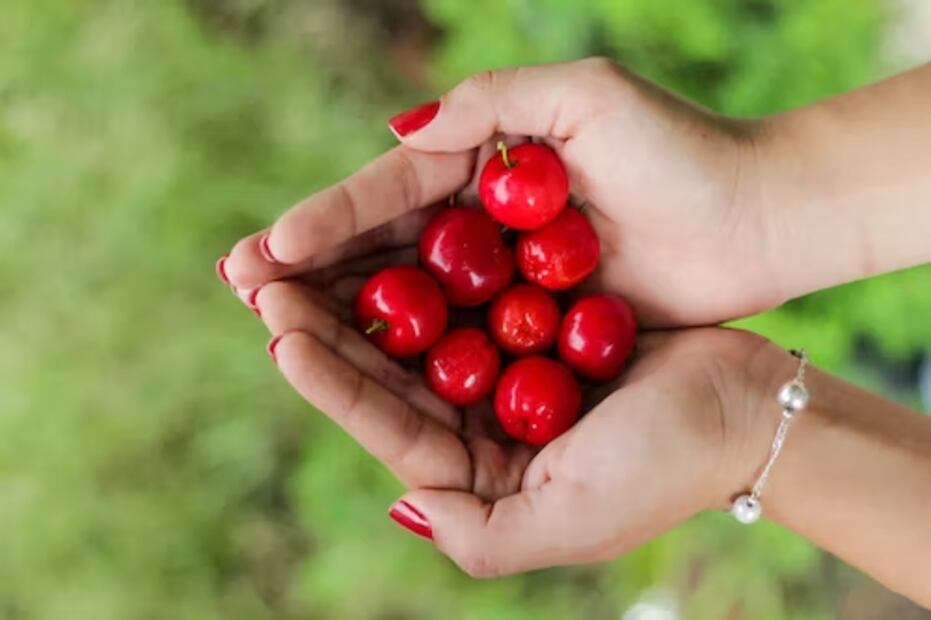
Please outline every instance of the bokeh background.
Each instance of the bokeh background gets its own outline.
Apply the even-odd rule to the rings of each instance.
[[[429,547],[395,528],[384,511],[402,489],[355,445],[290,391],[264,354],[265,330],[214,278],[213,263],[239,236],[260,228],[297,199],[338,179],[394,143],[384,123],[390,115],[436,94],[475,70],[603,54],[615,57],[662,84],[724,113],[763,115],[851,88],[931,57],[931,12],[922,0],[420,0],[4,0],[0,5],[0,531],[0,620],[271,619],[724,619],[931,618],[792,534],[770,524],[740,529],[723,515],[705,515],[621,559],[602,566],[552,570],[491,582],[471,582]],[[931,403],[931,270],[928,266],[809,296],[742,324],[788,345],[806,344],[824,367],[920,408]]]

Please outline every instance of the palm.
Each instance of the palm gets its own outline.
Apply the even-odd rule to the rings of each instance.
[[[283,371],[305,397],[329,415],[391,469],[407,486],[458,489],[492,500],[518,491],[523,473],[535,451],[505,438],[488,403],[462,410],[445,403],[430,391],[416,369],[385,356],[351,326],[351,303],[365,278],[376,270],[412,256],[415,248],[406,247],[345,262],[263,287],[256,300],[265,321],[274,333],[300,332],[299,340],[312,337],[316,342],[297,343],[300,353],[290,353],[293,338],[284,338],[276,351]]]
[[[488,412],[457,412],[428,391],[416,374],[386,358],[347,325],[347,307],[362,278],[387,264],[416,261],[415,244],[435,205],[458,193],[466,203],[474,200],[475,179],[483,162],[495,155],[493,127],[521,129],[543,137],[568,165],[574,200],[584,204],[603,245],[601,265],[585,286],[626,296],[645,325],[686,324],[718,320],[742,313],[762,303],[746,283],[763,280],[758,260],[749,260],[759,238],[755,218],[735,207],[741,192],[743,142],[736,129],[645,84],[596,64],[583,69],[598,88],[594,99],[588,87],[561,93],[567,105],[538,108],[517,116],[506,107],[473,106],[467,127],[453,123],[417,134],[345,180],[306,199],[282,216],[268,233],[261,232],[239,241],[228,260],[231,281],[247,298],[254,287],[262,287],[258,297],[265,318],[274,333],[295,330],[306,332],[316,343],[304,343],[302,376],[288,376],[299,389],[314,375],[330,375],[330,381],[310,381],[302,390],[311,402],[331,414],[411,485],[469,489],[489,498],[515,490],[531,453],[514,447],[488,431]],[[275,297],[303,298],[303,307],[286,320],[274,318]],[[311,301],[344,322],[337,330],[332,319],[317,321],[326,327],[311,329],[307,307]],[[424,443],[396,430],[397,418],[418,438],[429,437]],[[323,292],[322,298],[308,289],[290,290],[296,280]],[[282,343],[284,360],[291,345],[302,339],[295,336]],[[479,101],[463,94],[462,101]]]
[[[389,264],[416,262],[416,239],[440,203],[426,208],[407,210],[400,216],[354,236],[298,264],[283,266],[290,281],[265,284],[258,298],[263,317],[275,334],[299,329],[309,333],[338,355],[332,357],[320,351],[306,364],[338,366],[341,382],[303,392],[308,399],[344,426],[353,435],[365,437],[369,432],[355,430],[356,425],[365,424],[378,430],[364,446],[383,461],[410,487],[439,487],[466,490],[490,500],[517,492],[534,451],[504,438],[488,405],[463,412],[448,405],[430,392],[417,372],[386,357],[351,327],[351,304],[364,279]],[[589,286],[633,296],[640,295],[641,306],[656,298],[655,283],[651,277],[634,277],[625,248],[636,241],[637,226],[617,226],[625,211],[636,211],[639,206],[612,196],[640,195],[632,185],[639,175],[632,173],[629,178],[615,176],[608,183],[593,183],[577,171],[575,152],[589,153],[605,141],[593,142],[583,134],[576,140],[550,143],[568,161],[576,202],[583,202],[603,244],[603,260]],[[474,203],[479,164],[494,155],[495,141],[490,141],[466,155],[470,177],[458,195],[461,202]],[[388,418],[402,419],[406,435],[387,441],[394,434],[380,432],[392,426]],[[375,411],[384,424],[365,419],[352,409],[362,407]],[[413,447],[410,435],[431,437],[427,445]],[[408,157],[412,154],[397,149],[385,157]],[[675,257],[666,255],[660,265],[675,263]],[[293,377],[298,389],[307,378]],[[670,244],[656,244],[654,255]],[[659,204],[671,198],[650,198]],[[400,194],[409,198],[412,192],[402,190]],[[518,142],[522,138],[510,137],[509,142]],[[364,391],[367,403],[360,402]],[[264,262],[253,264],[264,269]]]
[[[627,502],[623,508],[591,512],[627,515],[627,531],[651,535],[673,523],[652,518],[657,496],[677,497],[682,505],[667,506],[664,518],[681,520],[719,500],[714,489],[698,483],[714,473],[696,469],[694,463],[716,463],[702,455],[706,450],[716,454],[724,443],[722,419],[715,407],[715,386],[730,382],[721,369],[742,369],[752,337],[744,333],[716,329],[648,334],[642,338],[638,357],[621,381],[588,394],[590,404],[604,399],[569,432],[540,451],[504,438],[488,403],[464,410],[453,408],[430,392],[417,371],[385,356],[347,322],[351,300],[369,270],[396,260],[395,253],[368,257],[264,287],[258,296],[263,318],[273,332],[285,334],[276,352],[282,372],[300,393],[340,425],[408,487],[464,491],[488,503],[541,488],[550,481],[555,489],[574,489],[581,480],[599,492],[573,502]],[[655,462],[662,462],[671,475],[655,476]],[[652,480],[648,493],[643,490],[644,479]],[[708,359],[734,361],[709,364]],[[712,412],[699,418],[693,411]],[[594,528],[591,535],[605,535]],[[641,498],[631,505],[632,496]]]

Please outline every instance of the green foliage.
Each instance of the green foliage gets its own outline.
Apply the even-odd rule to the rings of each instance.
[[[723,112],[741,115],[758,115],[783,109],[862,84],[875,77],[882,11],[877,0],[860,1],[854,6],[842,0],[704,0],[681,2],[674,0],[592,0],[588,2],[504,0],[482,0],[467,3],[456,0],[423,0],[427,11],[446,31],[437,59],[437,79],[445,86],[470,73],[487,68],[573,59],[597,53],[613,56],[644,75],[672,89]]]
[[[396,533],[383,512],[400,491],[396,482],[356,446],[289,391],[261,354],[265,333],[213,277],[212,262],[238,237],[261,227],[289,203],[353,170],[391,143],[382,121],[404,104],[391,95],[401,83],[375,35],[336,0],[305,3],[279,0],[161,2],[6,0],[0,12],[0,255],[0,311],[0,619],[410,618],[493,619],[615,618],[645,589],[663,584],[680,592],[688,618],[723,617],[736,606],[753,618],[826,617],[831,604],[817,570],[822,556],[791,534],[771,526],[739,531],[718,515],[707,515],[608,566],[551,571],[490,583],[472,583],[425,545]],[[477,69],[605,53],[721,111],[751,115],[776,110],[863,83],[875,75],[882,11],[876,0],[853,4],[839,0],[723,1],[423,0],[424,11],[443,33],[428,62],[438,89]],[[931,271],[918,269],[812,296],[743,323],[785,344],[808,343],[824,365],[847,370],[853,335],[870,334],[890,356],[904,357],[931,343]]]

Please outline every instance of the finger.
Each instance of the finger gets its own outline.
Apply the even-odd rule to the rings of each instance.
[[[333,247],[328,248],[301,261],[293,264],[270,261],[264,256],[260,246],[267,231],[261,231],[240,240],[223,260],[223,275],[233,285],[245,291],[274,280],[292,277],[310,270],[318,270],[373,253],[414,244],[423,228],[441,205],[436,206],[412,211],[396,219],[376,227]]]
[[[577,553],[571,535],[561,535],[573,530],[573,493],[554,482],[537,489],[510,495],[489,504],[471,493],[440,490],[417,490],[407,494],[392,506],[389,515],[401,524],[434,541],[438,548],[473,578],[487,578],[507,575],[570,561]]]
[[[343,181],[306,199],[288,211],[271,227],[265,249],[278,262],[295,264],[310,260],[314,256],[404,214],[437,202],[466,184],[472,172],[475,154],[470,151],[451,154],[432,154],[415,151],[401,146],[393,149]]]
[[[308,333],[293,331],[278,336],[269,343],[269,350],[286,379],[308,402],[327,415],[409,487],[437,487],[463,489],[471,487],[469,459],[464,446],[454,433],[431,417],[425,415],[369,377]]]
[[[308,333],[363,374],[451,430],[457,431],[460,419],[458,412],[450,405],[434,394],[423,382],[419,375],[403,368],[375,347],[359,333],[339,321],[333,313],[326,311],[309,287],[291,281],[277,281],[262,287],[255,299],[263,320],[273,335],[297,331]]]
[[[575,135],[583,123],[614,104],[611,94],[617,92],[618,70],[610,61],[602,59],[588,59],[570,63],[506,69],[479,73],[467,79],[441,98],[439,110],[434,118],[422,128],[407,133],[392,119],[394,133],[402,143],[416,149],[434,152],[453,152],[473,148],[501,133],[567,139]]]
[[[358,282],[356,278],[340,280],[338,287],[334,285],[327,288],[325,294],[312,287],[308,288],[307,292],[319,307],[347,322],[351,316],[349,305],[355,298],[364,283],[365,277]],[[258,294],[263,287],[261,285],[251,289],[240,289],[233,285],[230,285],[231,292],[237,299],[257,316],[261,318],[262,314],[257,301]]]

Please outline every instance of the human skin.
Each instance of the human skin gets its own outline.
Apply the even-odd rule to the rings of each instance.
[[[597,561],[622,553],[703,510],[724,508],[750,485],[768,453],[778,419],[775,390],[794,373],[794,358],[752,334],[711,328],[642,335],[637,356],[615,391],[587,395],[594,408],[574,428],[539,452],[503,441],[483,409],[466,413],[438,401],[415,375],[382,355],[341,321],[361,278],[382,265],[415,260],[415,241],[436,202],[468,185],[501,132],[513,143],[528,135],[547,141],[566,163],[574,196],[583,202],[603,245],[602,263],[586,287],[622,295],[631,302],[641,323],[653,328],[705,324],[754,313],[811,290],[925,262],[931,258],[931,173],[931,119],[925,111],[931,96],[931,65],[855,92],[770,118],[750,121],[721,118],[686,103],[601,59],[574,63],[479,74],[445,95],[429,123],[394,122],[402,144],[339,184],[313,195],[283,215],[272,227],[241,240],[219,267],[242,297],[253,302],[276,337],[275,354],[282,373],[307,400],[336,421],[412,489],[393,512],[419,515],[417,529],[473,576],[496,576],[550,565]],[[764,513],[925,606],[930,606],[931,544],[931,420],[813,370],[809,377],[813,405],[799,416],[763,496]]]

